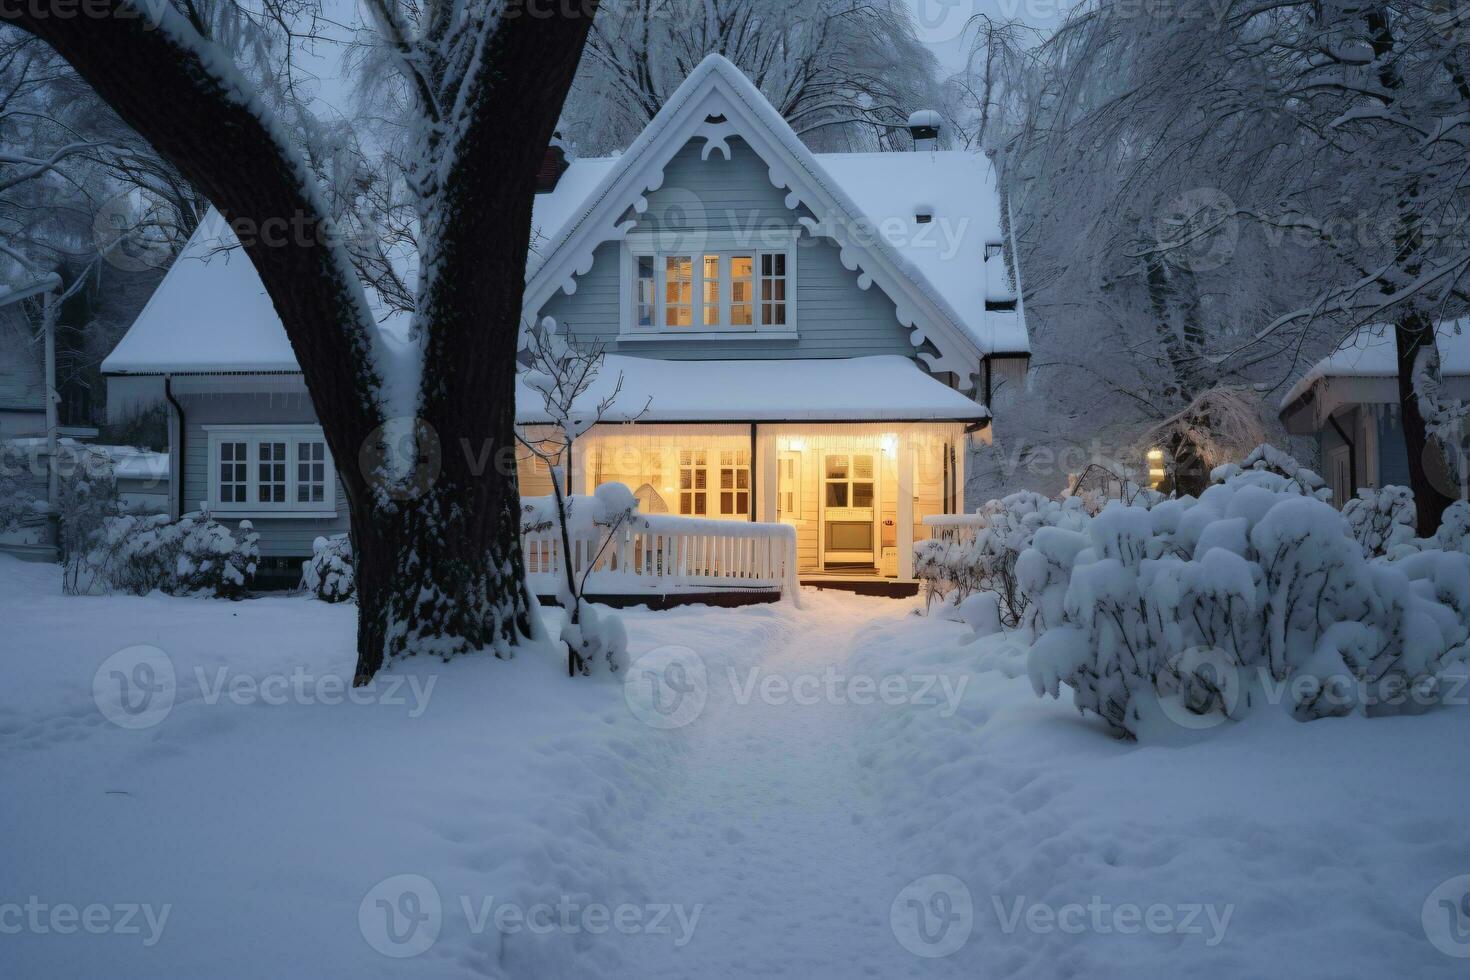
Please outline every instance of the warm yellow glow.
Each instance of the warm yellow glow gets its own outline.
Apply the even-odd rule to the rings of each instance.
[[[1148,451],[1147,456],[1150,462],[1161,462],[1163,458],[1163,453],[1162,449],[1156,448]]]
[[[795,452],[804,452],[806,448],[805,440],[800,438],[793,438],[788,441],[788,450]]]
[[[880,440],[880,445],[883,453],[890,456],[895,454],[897,449],[898,439],[897,434],[884,434]]]

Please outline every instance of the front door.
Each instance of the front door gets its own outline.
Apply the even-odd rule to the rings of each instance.
[[[877,500],[877,454],[872,452],[829,452],[823,456],[822,483],[822,518],[821,527],[824,567],[872,567],[875,563]]]

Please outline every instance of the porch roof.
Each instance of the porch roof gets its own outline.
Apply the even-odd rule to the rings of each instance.
[[[822,359],[668,360],[608,354],[598,377],[581,400],[589,412],[612,391],[620,374],[624,386],[603,421],[615,422],[788,421],[977,421],[990,417],[987,409],[924,372],[915,361],[896,355]],[[550,423],[540,396],[519,378],[517,386],[517,423],[524,424]]]
[[[1391,325],[1373,324],[1360,328],[1349,335],[1335,351],[1312,366],[1284,395],[1279,406],[1279,413],[1288,431],[1294,434],[1308,434],[1320,427],[1327,417],[1345,405],[1364,404],[1389,404],[1398,402],[1397,349]],[[1441,360],[1441,373],[1449,393],[1459,398],[1470,382],[1470,318],[1440,321],[1436,328],[1436,344]]]

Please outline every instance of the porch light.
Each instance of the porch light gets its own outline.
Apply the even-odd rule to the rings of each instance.
[[[884,434],[880,440],[880,444],[883,454],[891,456],[897,452],[898,439],[897,434]]]
[[[1151,487],[1156,488],[1163,483],[1166,475],[1163,459],[1163,449],[1154,447],[1147,452],[1149,482]]]

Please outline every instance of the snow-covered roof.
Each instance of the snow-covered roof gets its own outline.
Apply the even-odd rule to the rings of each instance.
[[[933,371],[971,378],[982,354],[1029,351],[1024,316],[1014,311],[986,311],[986,297],[1014,296],[1002,254],[986,259],[987,244],[1004,240],[999,196],[993,166],[981,156],[957,151],[842,154],[812,154],[742,72],[724,58],[712,55],[699,65],[627,153],[615,157],[572,160],[553,192],[536,196],[527,289],[528,313],[535,313],[556,290],[590,266],[591,248],[628,230],[620,218],[662,182],[662,166],[691,138],[705,138],[706,154],[726,139],[741,135],[768,159],[772,184],[789,188],[787,202],[819,216],[809,229],[835,238],[860,287],[876,284],[895,300],[898,320],[911,328],[915,347],[929,339],[940,355],[921,353]],[[221,215],[211,210],[102,370],[111,374],[299,371],[283,328],[261,281]],[[716,90],[733,118],[712,124],[696,95]],[[379,321],[396,334],[403,317],[378,309]],[[599,207],[613,216],[600,222]]]
[[[613,388],[621,375],[623,387],[604,420],[656,422],[695,421],[861,421],[980,420],[990,417],[986,409],[925,373],[912,359],[897,355],[823,359],[699,360],[670,360],[607,354],[598,377],[574,408],[590,412]],[[549,423],[541,396],[520,378],[517,385],[517,423],[524,424]]]
[[[986,260],[987,243],[1002,243],[1001,199],[994,167],[987,158],[962,151],[815,154],[817,161],[854,202],[893,249],[909,262],[958,314],[964,327],[982,352],[1029,352],[1029,339],[1021,319],[1012,311],[985,311],[985,299],[1010,299],[1015,297],[1001,252]],[[918,222],[918,214],[929,214],[929,222]]]
[[[1013,311],[985,311],[985,299],[1013,299],[1015,294],[1002,253],[987,258],[987,245],[1004,240],[995,167],[985,157],[962,151],[823,153],[812,155],[834,184],[849,196],[863,218],[957,313],[979,352],[1029,352],[1029,339],[1020,316]],[[592,194],[625,156],[574,160],[548,201],[538,200],[534,218],[536,231],[531,265],[543,262],[571,219],[580,217]]]
[[[927,339],[940,353],[920,353],[935,371],[951,371],[968,383],[985,353],[1028,351],[1022,317],[1012,316],[998,334],[986,328],[984,248],[988,241],[1004,241],[997,189],[987,164],[972,155],[921,152],[874,155],[867,161],[838,154],[818,156],[807,148],[777,111],[735,64],[713,53],[696,66],[624,155],[618,157],[575,215],[533,255],[527,269],[526,315],[533,318],[557,290],[575,291],[576,277],[591,268],[597,246],[626,235],[636,223],[624,219],[630,207],[640,215],[650,206],[646,195],[662,186],[666,164],[691,140],[703,140],[702,157],[717,152],[728,158],[728,140],[742,138],[767,165],[772,185],[787,190],[786,204],[794,210],[803,206],[816,218],[801,220],[811,234],[834,240],[862,289],[876,284],[895,301],[898,321],[911,328],[916,347]],[[931,244],[946,227],[966,245],[972,265],[963,253],[941,268]],[[934,206],[934,221],[922,226],[914,218],[916,204]],[[953,223],[939,221],[952,211],[957,215]],[[997,338],[1010,346],[991,347]]]
[[[1354,379],[1377,378],[1397,380],[1397,351],[1392,326],[1383,324],[1373,324],[1361,328],[1344,340],[1337,350],[1314,365],[1289,390],[1280,402],[1280,410],[1285,413],[1317,386],[1334,378]],[[1437,327],[1436,343],[1441,359],[1441,374],[1446,377],[1470,377],[1470,322],[1470,318],[1442,321]],[[1388,400],[1398,400],[1396,393]]]

